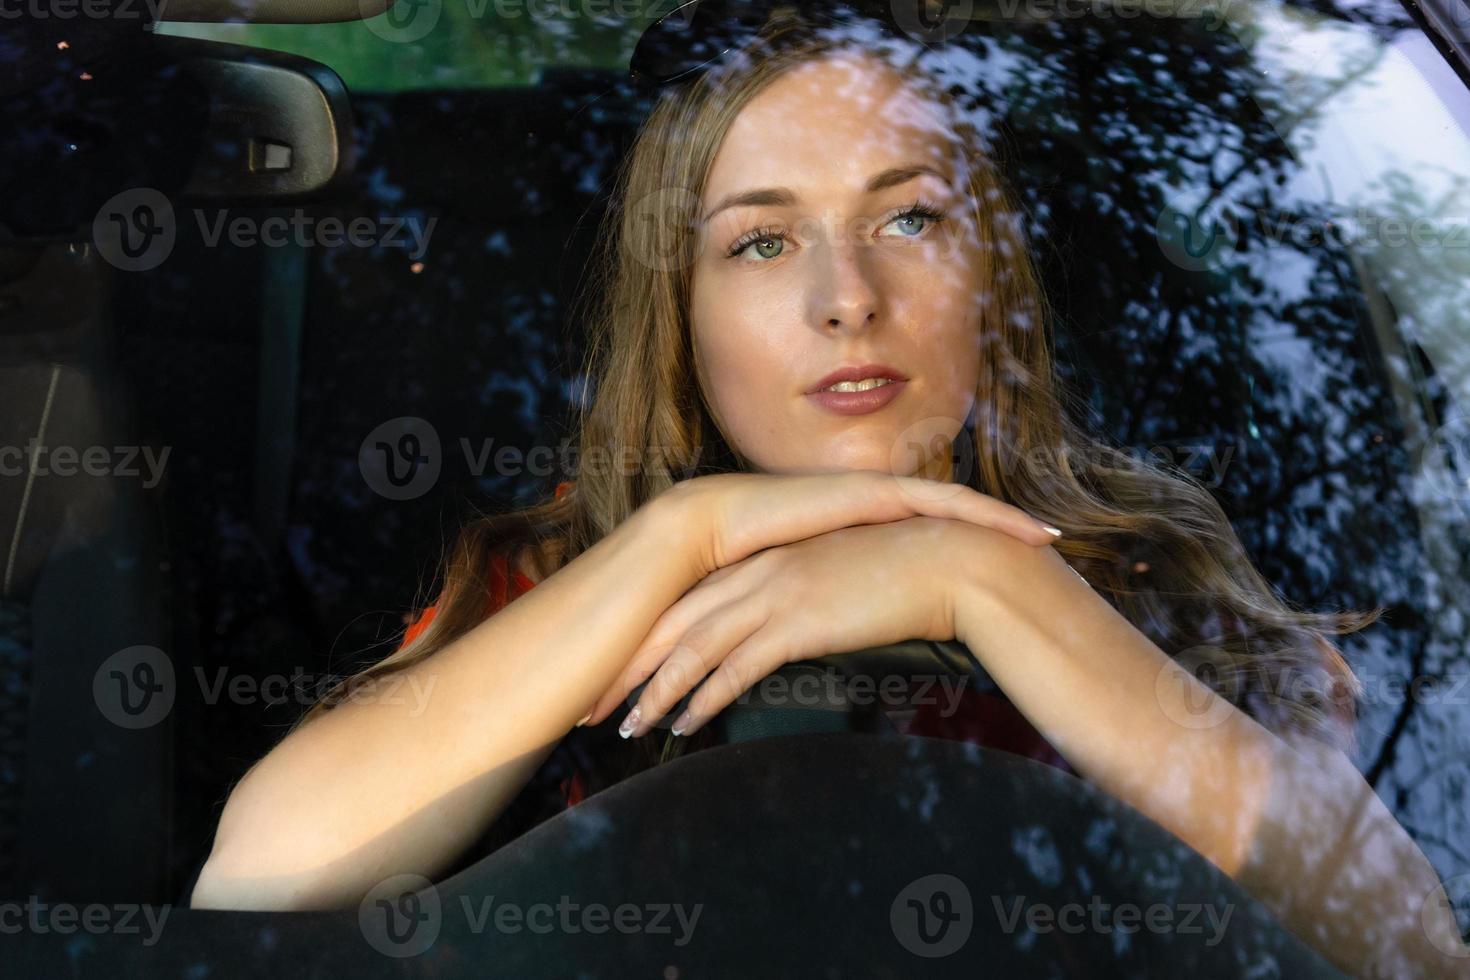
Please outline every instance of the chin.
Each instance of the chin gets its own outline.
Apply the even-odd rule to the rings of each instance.
[[[826,471],[871,471],[894,474],[894,469],[886,453],[860,458],[854,458],[845,456],[834,458],[824,465],[819,465],[814,469]]]

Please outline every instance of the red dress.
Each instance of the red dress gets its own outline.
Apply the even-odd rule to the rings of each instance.
[[[927,700],[908,720],[894,724],[902,734],[948,739],[972,743],[1035,759],[1069,772],[1074,772],[1062,757],[1005,697],[966,689],[962,691],[952,714],[947,715],[937,699]],[[533,587],[535,583],[517,570],[510,569],[504,556],[497,555],[492,560],[486,607],[487,617]],[[584,799],[586,781],[582,774],[575,773],[560,785],[567,805],[574,805]],[[401,645],[412,642],[428,625],[436,613],[436,604],[425,609],[407,629]],[[555,496],[559,499],[573,484],[568,481],[556,485]]]

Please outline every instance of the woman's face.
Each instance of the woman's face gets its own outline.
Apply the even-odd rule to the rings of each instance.
[[[805,63],[777,79],[739,112],[717,153],[701,202],[700,246],[693,274],[692,326],[695,361],[704,395],[725,438],[755,469],[770,473],[864,469],[950,479],[950,446],[973,407],[980,365],[978,250],[974,220],[945,112],[874,58],[844,52]],[[807,393],[839,367],[885,364],[907,378],[885,405],[863,414],[841,414]],[[939,220],[911,213],[916,201],[942,215]],[[722,206],[756,191],[761,197]]]

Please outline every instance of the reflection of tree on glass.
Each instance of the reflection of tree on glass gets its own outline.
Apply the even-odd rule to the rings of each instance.
[[[588,337],[595,394],[581,425],[581,448],[662,460],[660,468],[585,467],[552,503],[470,524],[447,565],[441,599],[399,651],[366,673],[433,678],[436,694],[421,717],[369,698],[318,706],[232,792],[193,901],[200,906],[317,908],[355,905],[386,870],[441,875],[507,807],[570,732],[589,747],[576,776],[594,790],[681,750],[711,743],[713,718],[750,686],[788,662],[917,638],[963,641],[1025,719],[1080,774],[1165,826],[1256,895],[1324,956],[1352,970],[1391,971],[1444,958],[1426,939],[1425,898],[1438,883],[1433,871],[1342,752],[1352,740],[1354,677],[1328,637],[1364,628],[1372,615],[1303,612],[1282,601],[1252,565],[1220,507],[1198,482],[1093,439],[1070,418],[1054,375],[1045,300],[994,151],[906,46],[776,20],[721,62],[666,91],[630,152],[616,195],[623,224],[606,238]],[[601,723],[645,683],[616,740]],[[508,561],[531,593],[508,606]],[[487,583],[507,609],[486,618]],[[671,715],[669,734],[645,737]]]

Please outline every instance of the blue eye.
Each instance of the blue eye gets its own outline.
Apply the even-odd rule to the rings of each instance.
[[[911,223],[910,228],[917,219],[926,223],[917,231],[912,233],[904,232],[897,237],[917,237],[930,226],[938,223],[944,219],[944,214],[936,209],[921,202],[917,202],[892,218],[884,227],[906,221]]]

